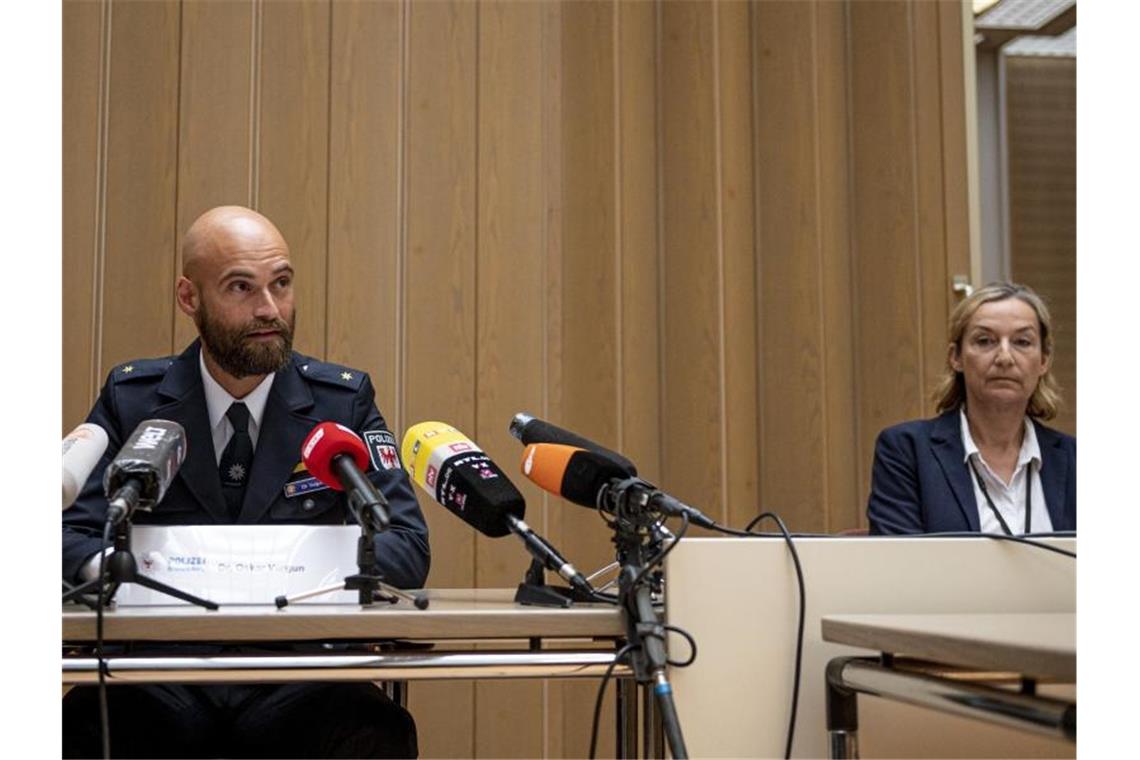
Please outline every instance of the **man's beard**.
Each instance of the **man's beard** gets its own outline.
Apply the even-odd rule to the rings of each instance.
[[[283,319],[269,320],[258,320],[238,328],[230,328],[213,319],[203,300],[195,320],[202,342],[209,354],[227,374],[239,379],[249,376],[264,375],[281,370],[290,361],[295,319],[295,311],[287,324]],[[268,342],[252,342],[247,339],[251,333],[266,330],[277,330],[281,339]]]

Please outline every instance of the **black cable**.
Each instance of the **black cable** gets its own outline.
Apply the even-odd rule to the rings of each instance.
[[[1000,541],[1008,541],[1028,545],[1076,559],[1076,553],[1035,540],[1028,536],[1067,538],[1076,538],[1076,533],[1072,531],[1064,531],[1018,535],[1010,535],[965,531],[951,532],[903,534],[850,535],[846,536],[822,533],[792,533],[793,538],[819,538],[859,540],[869,537],[895,539],[914,538],[985,538]],[[736,530],[725,526],[717,525],[713,529],[726,535],[748,537],[766,536],[777,537],[776,533],[767,534],[750,532],[751,527],[759,521],[759,516],[749,523],[745,531]]]
[[[596,749],[601,708],[606,687],[614,669],[626,655],[638,647],[632,644],[627,644],[620,648],[607,668],[598,690],[593,714],[590,747],[588,757],[592,760],[596,757]]]
[[[920,538],[938,538],[942,537],[959,538],[973,538],[982,537],[1000,541],[1008,541],[1027,545],[1066,556],[1076,559],[1076,553],[1022,536],[989,533],[971,532],[946,532],[942,533],[909,534],[901,537]],[[1035,535],[1057,535],[1061,537],[1069,537],[1065,534],[1032,534]],[[1071,536],[1076,537],[1074,532]]]
[[[98,689],[102,750],[102,756],[107,760],[111,757],[110,750],[110,740],[109,717],[105,677],[106,673],[106,664],[104,658],[103,623],[105,580],[106,546],[109,542],[113,520],[109,518],[105,521],[102,542],[105,548],[101,550],[98,571],[98,578],[96,610],[96,653],[98,676]]]
[[[790,758],[794,739],[794,734],[798,705],[805,623],[806,593],[801,564],[790,533],[781,518],[773,512],[763,512],[751,521],[746,528],[746,535],[754,536],[758,534],[750,533],[751,528],[766,517],[775,521],[787,545],[792,557],[796,574],[800,600],[797,633],[797,641],[794,668],[794,677],[790,717],[786,737],[785,758]],[[739,535],[735,530],[733,533]]]
[[[675,625],[663,624],[662,628],[667,631],[672,631],[680,635],[686,639],[691,649],[690,657],[684,661],[667,660],[667,664],[673,667],[680,668],[688,667],[695,661],[697,654],[697,645],[693,636],[683,629]]]

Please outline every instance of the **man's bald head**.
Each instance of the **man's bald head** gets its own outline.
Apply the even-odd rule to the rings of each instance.
[[[288,247],[281,233],[269,219],[254,210],[240,206],[219,206],[205,212],[195,220],[186,233],[182,242],[182,275],[200,284],[203,276],[222,267],[235,251],[280,251],[288,258]]]
[[[261,377],[286,365],[290,359],[295,317],[293,294],[293,270],[286,242],[272,222],[254,210],[237,206],[221,206],[205,212],[193,223],[182,241],[183,272],[176,285],[177,307],[193,319],[202,340],[203,357],[210,372],[234,398],[240,398],[258,383]]]

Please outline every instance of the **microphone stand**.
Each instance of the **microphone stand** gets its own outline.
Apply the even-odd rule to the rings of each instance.
[[[569,608],[576,602],[598,602],[599,598],[593,597],[579,589],[566,586],[546,584],[545,568],[542,562],[533,558],[525,573],[523,581],[518,585],[514,599],[516,603],[533,606],[543,606]]]
[[[291,603],[342,590],[358,590],[358,603],[363,606],[372,606],[378,599],[393,605],[402,599],[411,602],[418,609],[424,610],[430,605],[427,596],[411,594],[384,582],[382,575],[378,572],[375,547],[376,521],[368,515],[362,513],[362,509],[350,496],[348,500],[349,510],[362,529],[357,544],[357,557],[358,573],[347,576],[339,583],[289,596],[281,595],[275,598],[275,605],[280,610]]]
[[[219,604],[197,597],[139,573],[136,560],[131,550],[130,519],[125,517],[116,522],[113,553],[106,558],[105,578],[110,581],[103,600],[107,605],[111,604],[119,586],[124,583],[133,583],[163,594],[203,607],[208,610],[218,610]],[[84,595],[95,592],[103,585],[104,578],[97,578],[69,589],[62,594],[63,603],[76,598],[91,606],[90,602]]]
[[[661,543],[661,534],[656,525],[659,517],[651,511],[649,493],[633,479],[614,486],[608,495],[615,503],[615,542],[620,570],[618,579],[619,595],[628,642],[631,646],[630,657],[636,683],[642,686],[652,685],[671,755],[678,760],[688,757],[667,673],[668,658],[665,648],[666,630],[658,618],[652,599],[653,573],[644,572],[652,547]]]

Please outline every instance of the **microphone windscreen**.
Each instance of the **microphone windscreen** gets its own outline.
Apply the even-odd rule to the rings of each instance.
[[[367,471],[370,461],[368,450],[362,439],[351,429],[337,423],[325,421],[319,424],[312,429],[302,444],[301,452],[303,463],[310,474],[324,484],[336,490],[344,490],[343,486],[333,470],[332,463],[335,457],[343,454],[351,457],[361,472]]]
[[[161,500],[185,458],[187,449],[185,431],[181,425],[173,421],[158,419],[150,419],[139,423],[104,472],[103,481],[105,495],[110,499],[129,480],[138,480],[142,485],[137,508],[147,510],[152,508]]]
[[[521,519],[525,516],[525,502],[522,495],[499,467],[467,436],[446,423],[430,421],[416,424],[408,428],[402,441],[401,452],[404,465],[412,480],[434,500],[484,535],[491,537],[500,537],[510,532],[508,514]]]
[[[528,446],[524,450],[521,465],[522,472],[534,483],[545,490],[581,506],[596,507],[600,491],[613,480],[629,477],[625,469],[605,455],[574,446],[546,443],[536,443]]]
[[[572,432],[525,413],[517,413],[509,426],[510,433],[525,445],[529,445],[533,443],[566,445],[590,451],[608,459],[628,476],[637,475],[636,467],[630,460],[618,453],[597,444]]]
[[[85,423],[78,426],[62,440],[62,508],[66,509],[73,504],[83,486],[103,455],[108,445],[108,437],[106,431],[98,425],[91,423]]]

